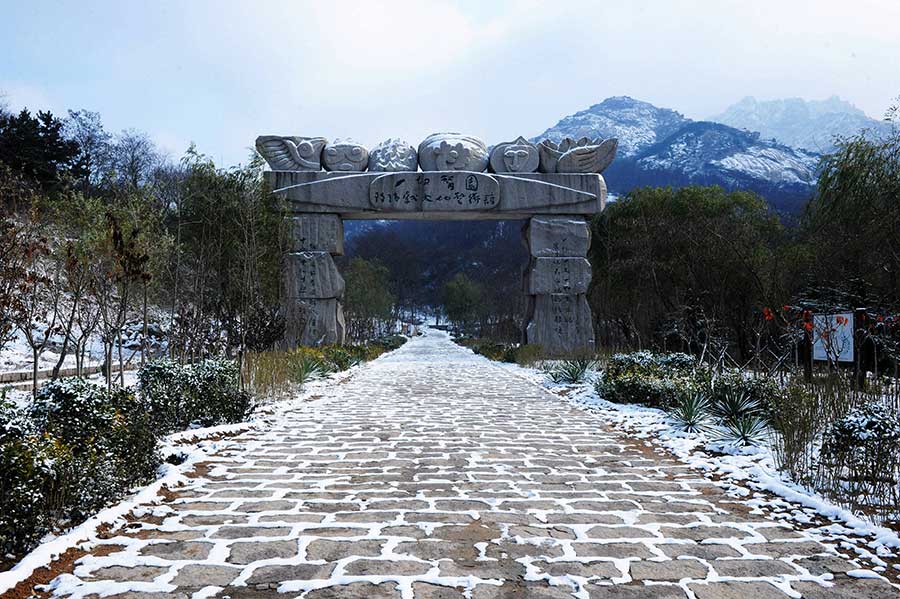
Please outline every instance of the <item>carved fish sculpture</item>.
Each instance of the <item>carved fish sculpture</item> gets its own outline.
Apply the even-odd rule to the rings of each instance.
[[[321,153],[328,140],[321,137],[297,137],[273,136],[261,136],[256,139],[256,148],[273,170],[292,171],[316,171],[321,169]]]

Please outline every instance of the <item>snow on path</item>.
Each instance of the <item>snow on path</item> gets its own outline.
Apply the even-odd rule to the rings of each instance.
[[[674,599],[896,597],[894,587],[785,523],[769,519],[687,465],[613,429],[601,419],[452,343],[444,332],[433,331],[362,367],[308,401],[291,401],[275,411],[255,429],[233,438],[173,492],[137,509],[133,522],[95,537],[90,553],[49,585],[57,595],[196,598],[215,597],[395,598],[486,599],[497,597]]]

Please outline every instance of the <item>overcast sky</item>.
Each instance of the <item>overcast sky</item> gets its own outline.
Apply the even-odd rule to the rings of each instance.
[[[10,107],[48,108],[63,115],[68,107],[100,111],[108,129],[138,128],[147,132],[176,157],[192,142],[225,165],[245,160],[257,134],[349,136],[367,145],[398,135],[415,144],[431,131],[454,130],[475,134],[490,143],[537,134],[566,116],[614,95],[628,95],[702,119],[717,113],[743,97],[821,99],[837,94],[878,119],[900,90],[900,0],[761,0],[533,1],[391,2],[174,0],[170,1],[0,0],[0,91]]]

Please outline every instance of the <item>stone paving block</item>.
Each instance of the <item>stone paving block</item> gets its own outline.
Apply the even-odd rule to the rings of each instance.
[[[345,574],[353,576],[381,576],[398,575],[405,576],[422,575],[428,572],[432,566],[427,563],[409,560],[383,560],[369,559],[361,558],[353,561],[347,564],[344,569]]]
[[[648,559],[654,556],[646,546],[641,543],[584,543],[580,542],[571,544],[576,555],[582,557],[626,559],[632,558],[639,559]]]
[[[698,561],[689,559],[680,560],[656,561],[643,561],[631,562],[629,573],[634,580],[642,581],[646,580],[657,581],[678,581],[686,578],[699,579],[705,579],[710,569]]]
[[[527,583],[516,581],[505,583],[501,586],[482,584],[476,586],[472,593],[472,599],[571,599],[573,596],[570,590],[565,587],[552,587],[544,583]]]
[[[112,566],[98,569],[92,572],[92,577],[99,580],[110,580],[118,582],[145,582],[154,580],[157,577],[168,572],[168,568],[164,567],[148,566],[122,567],[124,566]]]
[[[727,545],[719,544],[698,544],[693,543],[661,543],[654,545],[668,557],[675,559],[681,557],[694,557],[706,560],[715,560],[721,558],[736,558],[742,555],[733,548]]]
[[[465,599],[465,595],[462,589],[451,587],[419,582],[413,583],[413,595],[414,599]]]
[[[613,563],[604,561],[583,562],[561,561],[536,561],[531,564],[538,568],[543,572],[551,576],[563,576],[570,575],[588,578],[606,578],[621,577],[622,573]]]
[[[786,599],[791,596],[783,592],[773,585],[765,582],[744,582],[729,581],[725,582],[714,582],[706,584],[694,583],[688,586],[697,599]]]
[[[783,557],[796,556],[807,557],[812,555],[829,553],[829,550],[821,544],[813,541],[801,541],[797,542],[780,542],[758,543],[748,543],[741,545],[749,554],[773,557]]]
[[[401,594],[394,583],[389,582],[378,584],[364,583],[360,582],[345,585],[328,587],[311,591],[305,595],[305,599],[401,599]]]
[[[575,539],[576,535],[571,529],[560,526],[549,527],[533,526],[510,526],[509,533],[510,536],[530,537],[542,537],[556,539]]]
[[[749,533],[733,528],[721,526],[708,526],[703,525],[691,527],[672,527],[666,526],[660,527],[660,535],[665,538],[676,539],[686,539],[699,542],[714,539],[745,539],[750,537]]]
[[[237,578],[241,571],[240,568],[216,565],[198,564],[189,564],[179,570],[178,574],[171,583],[179,587],[191,587],[202,588],[208,586],[219,586],[223,587],[227,586]]]
[[[306,560],[315,561],[323,560],[331,562],[353,556],[366,557],[376,557],[382,554],[383,541],[373,540],[340,541],[318,539],[310,542],[306,549]]]
[[[212,543],[185,541],[176,541],[168,543],[157,543],[146,546],[140,550],[142,555],[153,556],[169,560],[201,560],[206,558],[209,554],[212,547]]]
[[[632,527],[620,526],[597,526],[587,530],[587,536],[594,539],[619,539],[623,538],[636,539],[649,539],[660,538],[656,534],[645,529]]]
[[[335,566],[331,564],[320,565],[314,564],[292,564],[290,565],[283,565],[263,566],[254,570],[247,581],[248,585],[265,585],[273,589],[283,582],[293,580],[308,580],[329,578]]]
[[[249,564],[256,561],[275,558],[288,558],[296,556],[298,552],[298,544],[296,540],[288,541],[250,542],[238,542],[231,545],[229,558],[227,562],[237,564]]]
[[[842,558],[834,556],[820,556],[819,555],[795,560],[794,563],[807,570],[814,576],[818,576],[827,572],[834,573],[845,573],[858,567]]]
[[[214,533],[210,538],[235,539],[257,537],[268,537],[287,536],[292,530],[286,527],[265,527],[243,526],[224,526]]]
[[[589,599],[687,599],[686,591],[677,586],[667,586],[656,584],[651,586],[635,583],[633,584],[609,586],[591,585],[586,586]]]
[[[799,575],[799,571],[783,561],[769,559],[763,560],[731,559],[721,559],[711,563],[712,568],[722,577],[742,577],[751,578],[774,577],[784,575]]]
[[[793,582],[791,587],[802,594],[803,599],[897,599],[900,595],[900,591],[885,581],[874,579],[845,579],[834,581],[834,586],[826,587],[813,582]]]
[[[416,542],[400,542],[393,552],[399,555],[409,555],[424,560],[433,560],[448,559],[464,561],[474,561],[478,556],[478,552],[473,543],[460,541],[425,540]]]

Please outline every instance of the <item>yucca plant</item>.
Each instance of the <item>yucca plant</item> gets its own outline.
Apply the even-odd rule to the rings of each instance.
[[[324,374],[321,362],[313,357],[298,353],[293,355],[288,365],[288,377],[290,381],[301,386],[309,381],[320,377]]]
[[[670,417],[677,428],[687,433],[698,433],[708,431],[712,426],[712,403],[707,395],[701,391],[695,391],[680,395],[668,411]]]
[[[587,358],[575,358],[557,363],[549,368],[547,375],[553,383],[560,384],[578,384],[585,381],[589,372],[596,369],[598,365],[595,359]]]
[[[728,425],[749,417],[763,420],[764,410],[763,404],[745,391],[736,389],[725,392],[722,396],[713,406],[712,414],[721,421],[723,425]]]
[[[728,421],[723,421],[722,427],[715,439],[732,445],[743,446],[757,446],[762,444],[766,440],[769,433],[769,428],[765,419],[757,414],[747,414]]]

